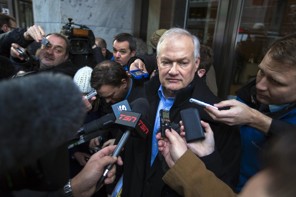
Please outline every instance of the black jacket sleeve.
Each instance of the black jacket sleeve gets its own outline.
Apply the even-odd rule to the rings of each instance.
[[[157,70],[157,63],[155,54],[150,55],[146,54],[138,56],[136,56],[132,57],[128,62],[128,66],[130,67],[130,63],[131,64],[137,59],[141,59],[145,65],[146,68],[149,74],[150,75],[156,68]]]
[[[94,58],[95,64],[96,65],[101,62],[105,60],[105,59],[101,51],[101,48],[100,47],[96,47],[92,49]]]
[[[0,39],[0,55],[2,55],[8,57],[10,56],[10,48],[12,43],[16,43],[25,48],[31,43],[34,41],[26,41],[23,35],[26,30],[27,29],[19,28],[18,28],[3,34],[1,34]]]
[[[288,132],[295,131],[296,129],[296,125],[291,124],[280,120],[274,119],[272,119],[271,125],[268,132],[268,135],[282,135],[283,133],[283,131]]]
[[[149,74],[150,75],[153,71],[157,69],[157,64],[156,55],[154,54],[150,55],[147,54],[143,55],[139,56],[139,57],[144,63]]]

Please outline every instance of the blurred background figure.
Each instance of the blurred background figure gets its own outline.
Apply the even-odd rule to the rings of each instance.
[[[217,90],[216,75],[215,70],[213,66],[213,61],[214,59],[213,55],[213,51],[211,47],[204,45],[201,44],[200,47],[200,64],[197,73],[200,77],[205,79],[207,84],[212,92],[213,92],[216,96],[218,92]]]
[[[16,19],[14,17],[1,13],[0,14],[0,34],[3,33],[8,32],[16,28],[17,28]]]
[[[153,49],[153,53],[156,53],[156,50],[158,42],[160,38],[167,29],[159,29],[154,32],[152,34],[150,38],[150,42]]]
[[[96,37],[95,39],[95,43],[101,50],[103,57],[104,55],[105,60],[110,60],[113,56],[113,55],[107,48],[107,44],[105,40],[106,39],[104,39],[100,37]]]

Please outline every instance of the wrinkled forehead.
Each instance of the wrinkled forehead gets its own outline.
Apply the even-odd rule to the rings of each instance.
[[[267,67],[268,69],[273,71],[276,72],[290,73],[291,72],[296,71],[296,64],[293,62],[288,60],[288,58],[286,59],[282,58],[284,59],[279,60],[275,59],[269,52],[264,56],[263,60],[261,63],[263,62],[264,63],[264,67]],[[261,66],[262,67],[260,64],[259,67]]]

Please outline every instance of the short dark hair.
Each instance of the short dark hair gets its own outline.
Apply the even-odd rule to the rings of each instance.
[[[198,69],[205,69],[206,73],[208,72],[213,63],[213,50],[208,46],[204,45],[200,45],[200,64]]]
[[[101,48],[107,48],[107,44],[105,40],[103,38],[97,37],[96,36],[95,41],[99,42],[98,43],[98,46]]]
[[[115,40],[119,42],[122,42],[127,41],[129,44],[129,49],[132,51],[136,51],[136,41],[135,39],[131,34],[127,33],[121,33],[119,34],[118,34],[114,37],[113,42],[113,44]]]
[[[10,28],[11,26],[11,21],[17,22],[15,21],[17,20],[13,17],[2,13],[0,13],[0,26],[4,26],[2,25],[7,24]]]
[[[95,66],[92,72],[91,79],[91,86],[96,90],[100,89],[102,85],[105,85],[120,86],[122,82],[122,79],[129,79],[128,75],[122,66],[118,63],[114,61],[109,60],[105,60]]]

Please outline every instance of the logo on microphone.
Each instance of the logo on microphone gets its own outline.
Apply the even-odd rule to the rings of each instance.
[[[147,136],[149,134],[149,130],[147,126],[146,126],[142,120],[139,120],[138,125],[138,126],[142,132],[146,134]]]
[[[147,134],[149,133],[149,129],[148,128],[142,120],[140,119],[141,115],[141,114],[135,112],[123,111],[119,114],[121,115],[116,119],[115,123],[126,126],[136,129],[137,132],[141,137],[146,138]]]
[[[131,111],[131,109],[127,100],[123,100],[123,101],[113,104],[112,107],[113,112],[116,118],[118,118],[120,114],[120,112],[125,111]]]
[[[117,110],[121,112],[122,111],[127,111],[127,107],[124,105],[119,105],[117,109],[119,109]]]
[[[115,122],[122,125],[128,126],[134,128],[136,128],[138,122],[140,118],[141,114],[133,112],[126,111],[122,111],[119,116],[116,120]]]

